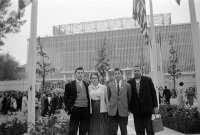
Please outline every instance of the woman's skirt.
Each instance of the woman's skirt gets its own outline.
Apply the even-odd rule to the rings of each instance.
[[[103,113],[100,113],[100,100],[93,100],[91,101],[92,107],[92,112],[90,120],[90,135],[108,135],[108,116],[107,112]]]

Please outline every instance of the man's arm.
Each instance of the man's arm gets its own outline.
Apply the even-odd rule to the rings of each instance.
[[[127,92],[128,96],[127,94],[128,98],[128,105],[130,105],[131,101],[131,95],[132,97],[131,92],[131,86],[128,82],[127,85],[127,90],[128,94]]]
[[[157,100],[156,91],[153,83],[151,78],[147,78],[149,79],[150,86],[150,90],[153,103],[154,111],[153,109],[154,113],[158,113],[158,104]]]
[[[107,93],[108,101],[110,102],[111,93],[110,90],[110,85],[107,85]]]
[[[71,83],[69,83],[65,85],[64,99],[65,109],[66,113],[67,112],[69,108],[67,107],[69,107],[69,103],[68,102],[70,101],[68,101],[70,97],[71,91]]]

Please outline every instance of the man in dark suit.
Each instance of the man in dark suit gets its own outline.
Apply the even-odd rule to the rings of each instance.
[[[134,66],[134,76],[136,76],[128,81],[128,82],[131,86],[131,90],[132,96],[131,102],[129,108],[131,112],[132,112],[134,116],[134,120],[135,128],[137,135],[145,135],[145,129],[147,133],[147,135],[154,135],[154,131],[153,130],[151,121],[151,117],[153,113],[158,113],[158,105],[157,100],[156,93],[153,82],[152,82],[151,78],[146,77],[142,76],[140,67],[136,66],[135,68]]]
[[[41,98],[41,116],[45,117],[49,110],[49,103],[48,99],[46,95],[46,92],[44,92]]]
[[[128,114],[128,106],[130,102],[131,98],[131,85],[122,80],[122,70],[118,69],[120,68],[115,68],[114,73],[115,81],[112,82],[108,84],[107,88],[108,94],[109,107],[108,111],[111,128],[111,132],[108,134],[113,135],[117,135],[118,125],[119,125],[121,131],[121,135],[127,135]]]
[[[67,135],[77,135],[77,132],[79,128],[79,135],[86,135],[89,129],[90,113],[90,106],[89,108],[90,103],[88,89],[88,85],[84,80],[83,82],[84,75],[84,71],[82,67],[80,67],[75,70],[75,75],[76,79],[70,83],[66,84],[65,87],[64,100],[65,106],[65,110],[70,115],[69,130],[69,134]]]
[[[166,104],[170,104],[171,93],[169,89],[168,89],[166,85],[165,88],[163,91],[163,96],[165,96],[165,102]]]

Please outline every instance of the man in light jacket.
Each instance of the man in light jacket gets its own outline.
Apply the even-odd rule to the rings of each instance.
[[[111,126],[112,133],[109,134],[116,135],[117,135],[118,124],[119,126],[121,131],[121,135],[127,135],[128,114],[128,106],[131,100],[131,85],[122,80],[122,70],[118,69],[120,68],[115,68],[114,73],[115,81],[108,84],[108,90],[107,88],[108,93],[108,97],[109,105],[108,113],[110,117],[109,118]]]

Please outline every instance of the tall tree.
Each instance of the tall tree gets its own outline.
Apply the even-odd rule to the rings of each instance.
[[[19,64],[15,59],[15,58],[8,53],[6,54],[4,54],[0,55],[0,79],[1,81],[8,80],[13,80],[17,79],[17,70],[16,70],[19,65]]]
[[[102,82],[104,85],[105,80],[106,72],[107,71],[109,70],[111,65],[110,64],[110,60],[107,55],[106,52],[106,40],[105,38],[102,46],[98,51],[97,62],[96,66],[95,64],[95,69],[99,72],[102,77]]]
[[[171,47],[169,51],[170,52],[169,63],[170,63],[168,67],[168,72],[170,75],[169,79],[173,80],[174,87],[174,91],[176,88],[176,80],[179,76],[180,78],[181,73],[179,68],[178,70],[178,59],[177,52],[179,51],[175,50],[173,43],[174,43],[174,38],[175,37],[171,36],[169,42],[169,44]]]
[[[22,27],[26,21],[27,20],[24,20],[18,19],[24,16],[24,10],[20,12],[12,11],[9,12],[9,8],[12,4],[11,5],[11,0],[0,0],[0,21],[1,19],[0,24],[0,46],[4,45],[3,39],[5,39],[8,34],[12,33],[16,33],[20,32],[21,25]]]
[[[36,73],[38,73],[42,78],[42,94],[45,90],[45,80],[46,76],[50,73],[55,72],[55,68],[53,68],[51,67],[51,63],[48,63],[47,61],[49,58],[47,54],[43,51],[43,47],[41,43],[40,42],[40,37],[38,40],[38,47],[37,45],[38,55],[42,58],[40,59],[42,60],[37,62],[38,68],[36,69]]]

